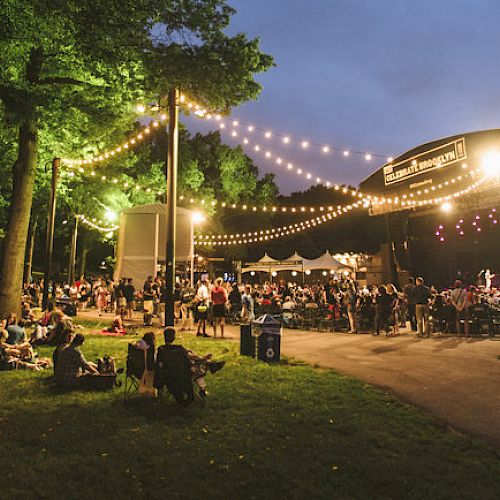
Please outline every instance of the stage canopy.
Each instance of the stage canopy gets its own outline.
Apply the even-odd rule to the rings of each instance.
[[[115,279],[126,278],[132,278],[136,288],[141,286],[148,276],[155,276],[161,267],[165,265],[166,255],[166,205],[157,203],[129,208],[121,212],[116,253]],[[175,250],[177,262],[186,262],[191,260],[193,253],[193,224],[192,211],[177,206],[176,229],[176,245]]]
[[[293,271],[302,272],[316,270],[329,270],[337,271],[352,270],[353,266],[348,265],[339,261],[327,250],[323,255],[315,259],[305,259],[296,252],[287,259],[279,260],[274,259],[266,254],[259,261],[247,264],[242,270],[243,273],[253,272],[265,272],[270,273],[282,271]]]

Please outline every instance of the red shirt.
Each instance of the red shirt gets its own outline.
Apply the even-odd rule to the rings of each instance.
[[[215,305],[219,305],[224,304],[228,301],[226,289],[222,287],[214,287],[211,292],[211,297],[212,303]]]

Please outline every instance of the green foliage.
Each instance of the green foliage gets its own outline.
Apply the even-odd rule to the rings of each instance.
[[[9,170],[19,155],[19,171],[27,171],[28,160],[20,153],[26,150],[26,144],[15,145],[19,127],[28,122],[33,123],[39,141],[36,177],[32,211],[45,218],[50,176],[45,168],[53,157],[94,157],[112,144],[125,140],[124,133],[135,119],[135,103],[161,100],[173,85],[180,86],[208,106],[226,111],[229,107],[257,97],[261,87],[254,79],[255,73],[267,70],[273,63],[270,56],[261,52],[258,40],[249,40],[242,33],[229,38],[224,32],[234,11],[224,0],[75,0],[1,0],[0,9],[0,169],[4,181],[0,195],[0,227],[4,229],[12,174]],[[157,196],[153,191],[123,193],[122,183],[112,188],[95,182],[97,177],[79,188],[73,179],[62,179],[59,204],[67,212],[89,210],[94,213],[94,197],[118,210],[132,204],[153,202]],[[125,182],[127,178],[159,187],[163,170],[161,161],[148,164],[140,161],[142,153],[120,161],[121,170],[112,173]],[[210,187],[204,188],[204,176],[194,159],[181,171],[180,180],[190,192],[213,194]],[[104,175],[112,171],[116,164],[112,162],[103,169]],[[138,165],[139,172],[126,171]],[[23,248],[25,242],[20,241],[16,248]]]

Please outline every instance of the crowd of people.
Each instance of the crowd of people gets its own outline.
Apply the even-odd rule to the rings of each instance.
[[[377,334],[397,335],[401,328],[408,326],[422,336],[428,336],[431,330],[468,335],[470,331],[470,317],[479,305],[486,304],[493,311],[499,310],[500,290],[493,288],[464,286],[459,279],[450,287],[439,291],[433,286],[427,287],[422,278],[411,278],[400,290],[393,284],[362,286],[348,276],[342,276],[337,279],[333,277],[327,281],[304,285],[282,280],[260,284],[237,285],[218,278],[212,281],[205,276],[193,286],[189,280],[180,280],[174,286],[174,316],[182,331],[194,330],[198,336],[208,337],[207,325],[211,325],[213,336],[225,338],[225,321],[247,323],[264,313],[272,314],[287,327],[310,327],[320,323],[333,330],[351,333],[371,332]],[[155,317],[161,326],[165,326],[166,283],[161,276],[149,276],[137,290],[131,278],[125,278],[117,281],[101,279],[87,280],[83,277],[74,283],[54,287],[56,303],[67,300],[77,309],[96,308],[99,316],[106,312],[115,313],[113,328],[123,330],[123,322],[132,320],[137,309],[141,309],[144,326],[151,326]],[[31,307],[40,303],[44,285],[31,284],[25,287],[23,298],[23,321],[32,321]],[[43,334],[46,326],[38,325],[37,336]]]

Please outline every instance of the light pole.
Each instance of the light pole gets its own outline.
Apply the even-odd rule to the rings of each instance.
[[[75,279],[75,268],[77,248],[78,226],[79,216],[75,213],[75,218],[73,230],[72,234],[70,254],[68,269],[68,282],[71,286]]]
[[[178,161],[178,142],[179,128],[178,124],[179,104],[179,98],[180,96],[178,88],[173,88],[168,95],[169,120],[168,127],[168,138],[166,162],[166,170],[167,192],[166,191],[167,205],[166,244],[166,293],[165,316],[165,327],[173,327],[175,323],[174,308],[175,268],[176,263],[175,254],[176,222],[177,177]]]
[[[44,285],[42,305],[44,311],[47,307],[50,282],[52,279],[52,262],[53,248],[54,230],[56,206],[57,185],[59,173],[60,162],[60,158],[54,158],[52,162],[52,172],[51,189],[49,207],[46,241],[45,262]],[[54,297],[54,289],[52,289],[52,297]]]

